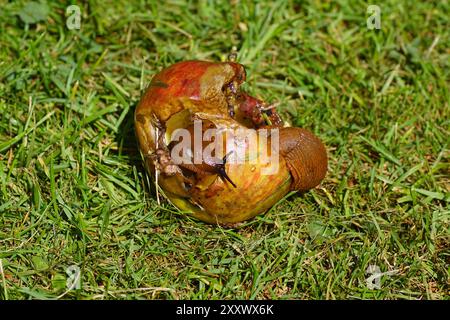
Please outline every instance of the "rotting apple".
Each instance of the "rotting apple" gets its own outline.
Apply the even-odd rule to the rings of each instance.
[[[266,211],[292,190],[306,191],[318,185],[325,176],[327,169],[327,157],[324,145],[313,133],[301,128],[285,127],[274,106],[268,104],[241,91],[239,86],[247,79],[244,66],[235,62],[184,61],[171,65],[154,76],[135,111],[135,127],[140,149],[147,170],[155,180],[157,185],[157,195],[160,191],[178,208],[205,222],[225,225],[234,224],[251,218]],[[222,148],[214,150],[210,157],[203,157],[200,162],[177,162],[173,160],[175,142],[174,137],[179,129],[185,129],[191,134],[195,135],[194,127],[199,120],[202,139],[201,148],[205,147],[204,133],[211,128],[220,131],[252,130],[258,133],[256,137],[257,143],[250,143],[247,137],[239,138],[248,154],[256,155],[252,161],[227,161],[227,157],[235,151],[232,147],[240,144],[227,142],[228,136],[221,136],[215,140],[225,139]],[[277,170],[267,175],[271,162],[259,161],[264,151],[271,155],[277,153]],[[190,150],[190,157],[197,151]],[[276,142],[278,148],[272,149]]]

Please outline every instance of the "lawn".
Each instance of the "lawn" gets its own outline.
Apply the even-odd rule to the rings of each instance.
[[[448,299],[450,270],[449,81],[449,1],[380,1],[381,29],[369,29],[366,21],[371,15],[365,1],[214,1],[75,1],[81,10],[80,29],[69,30],[73,16],[66,15],[66,5],[58,1],[37,2],[0,0],[0,299],[366,299]],[[239,61],[247,67],[246,91],[266,100],[280,103],[278,109],[285,120],[314,132],[326,145],[329,158],[328,175],[318,188],[304,194],[290,194],[265,214],[234,228],[224,228],[196,221],[166,202],[157,203],[151,180],[145,174],[134,134],[133,113],[142,92],[155,73],[174,62],[189,59],[223,61],[235,47]],[[375,270],[385,274],[372,282]]]

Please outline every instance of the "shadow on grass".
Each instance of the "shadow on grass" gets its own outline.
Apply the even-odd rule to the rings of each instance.
[[[141,157],[139,151],[138,144],[135,133],[134,126],[134,112],[137,104],[130,108],[120,126],[117,134],[115,138],[116,142],[118,146],[118,156],[122,157],[128,161],[130,165],[143,169]]]
[[[118,130],[115,140],[118,146],[118,155],[121,159],[123,161],[127,163],[132,167],[136,168],[138,175],[141,179],[146,179],[147,172],[146,172],[142,158],[140,153],[137,139],[134,127],[134,113],[138,103],[137,101],[133,106],[131,106]],[[156,196],[153,188],[149,187],[147,183],[143,183],[145,189],[152,197]]]

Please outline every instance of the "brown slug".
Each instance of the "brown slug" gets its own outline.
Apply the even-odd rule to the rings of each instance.
[[[315,187],[324,179],[327,171],[327,155],[325,147],[319,138],[306,129],[295,127],[285,127],[279,129],[279,141],[280,155],[284,157],[288,168],[293,178],[291,185],[291,190],[306,191]]]

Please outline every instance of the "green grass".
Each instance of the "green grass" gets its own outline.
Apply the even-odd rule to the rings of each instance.
[[[0,1],[0,299],[56,298],[69,299],[372,299],[448,299],[450,267],[449,90],[449,2],[380,1],[382,30],[367,30],[366,1],[278,1],[257,4],[247,1],[151,1],[148,5],[141,1],[82,1],[81,30],[67,30],[65,23],[65,6],[49,0],[49,10],[28,26],[19,15],[27,1]],[[315,132],[325,143],[329,152],[329,173],[319,188],[302,195],[290,195],[267,213],[234,229],[225,229],[188,218],[166,203],[158,205],[136,149],[133,127],[133,112],[143,88],[160,68],[184,59],[224,60],[234,46],[239,51],[239,60],[248,67],[247,91],[267,100],[281,102],[279,109],[284,119]],[[368,266],[377,264],[382,272],[395,271],[393,275],[381,277],[381,289],[368,289],[366,282]],[[66,291],[66,267],[76,264],[81,268],[81,289]]]

